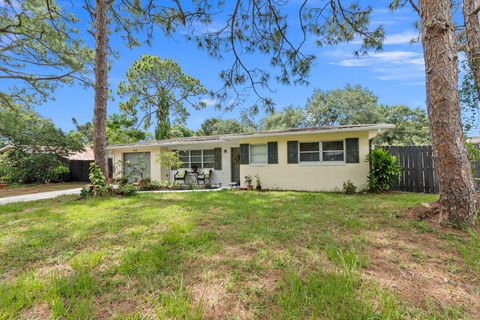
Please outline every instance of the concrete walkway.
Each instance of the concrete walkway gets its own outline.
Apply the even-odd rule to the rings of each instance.
[[[54,191],[29,194],[0,198],[0,205],[9,204],[7,203],[24,202],[33,201],[45,199],[49,199],[64,195],[71,195],[80,194],[81,188],[76,188],[74,189],[70,189]]]

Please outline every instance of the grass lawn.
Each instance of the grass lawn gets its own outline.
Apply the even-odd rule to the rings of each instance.
[[[85,182],[69,182],[67,183],[61,183],[39,184],[12,184],[0,189],[0,198],[21,195],[35,193],[53,191],[70,189],[79,188],[85,185]]]
[[[12,204],[0,207],[0,319],[20,318],[113,319],[453,319],[480,319],[480,245],[476,234],[446,229],[397,217],[404,209],[437,198],[430,195],[406,194],[348,196],[330,193],[220,191],[199,193],[142,194],[129,198],[103,198],[76,201],[71,197],[28,203]]]

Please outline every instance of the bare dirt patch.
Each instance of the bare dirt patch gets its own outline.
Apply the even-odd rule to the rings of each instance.
[[[460,307],[476,318],[480,318],[480,310],[477,305],[480,300],[480,280],[466,269],[453,244],[445,240],[440,239],[432,233],[418,233],[401,228],[390,228],[382,230],[370,231],[366,235],[370,242],[367,252],[370,262],[364,272],[364,277],[378,282],[382,287],[390,289],[403,300],[420,307],[424,307],[431,301],[438,306],[455,306]]]
[[[68,183],[60,183],[40,184],[36,184],[14,185],[8,186],[4,188],[0,188],[0,198],[21,195],[53,191],[72,189],[79,188],[85,185],[85,183],[79,182],[72,182]]]
[[[24,310],[23,311],[20,316],[20,319],[39,320],[47,319],[51,319],[52,317],[52,313],[49,306],[45,303],[37,303],[35,304],[29,308]]]

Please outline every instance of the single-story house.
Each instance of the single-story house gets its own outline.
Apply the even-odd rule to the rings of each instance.
[[[237,182],[245,186],[244,177],[248,175],[254,177],[259,176],[263,188],[272,189],[322,191],[330,191],[341,190],[343,183],[349,179],[359,188],[366,187],[369,167],[366,157],[369,152],[371,139],[395,126],[390,124],[366,124],[358,125],[334,126],[303,128],[247,133],[182,138],[109,146],[110,155],[114,164],[132,163],[140,159],[145,169],[144,176],[159,181],[172,180],[176,170],[161,167],[157,160],[162,151],[177,151],[183,163],[183,168],[189,170],[194,167],[201,171],[213,169],[211,183],[224,186]],[[119,178],[125,170],[125,167],[116,170],[115,177]]]

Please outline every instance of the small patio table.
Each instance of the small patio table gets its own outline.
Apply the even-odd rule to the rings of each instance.
[[[189,183],[193,184],[197,184],[197,182],[198,172],[193,172],[193,171],[191,172],[187,172],[187,178],[185,182],[186,184]]]

